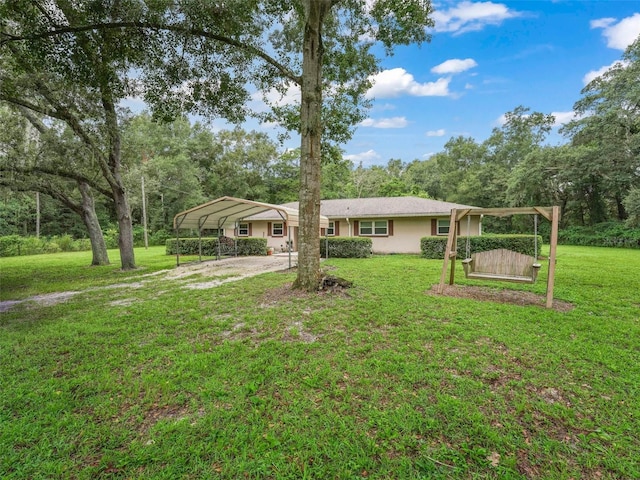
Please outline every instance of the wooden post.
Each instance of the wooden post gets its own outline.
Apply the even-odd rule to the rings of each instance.
[[[455,259],[456,261],[455,251],[452,257],[452,253],[454,242],[456,238],[456,223],[457,211],[455,208],[451,210],[450,225],[448,238],[446,248],[445,247],[443,266],[438,291],[439,295],[443,293],[447,270],[447,262],[451,259],[452,264],[450,278],[450,284],[453,284],[454,279]]]
[[[552,308],[553,304],[553,295],[555,276],[556,258],[559,222],[559,206],[553,206],[552,213],[552,225],[550,243],[550,249],[548,273],[547,285],[546,304],[546,308]]]

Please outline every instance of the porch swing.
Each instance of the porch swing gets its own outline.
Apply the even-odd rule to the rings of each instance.
[[[454,285],[457,253],[457,242],[458,228],[454,227],[467,216],[467,227],[466,256],[462,263],[467,279],[494,280],[506,282],[526,283],[531,284],[535,282],[540,268],[537,256],[538,249],[537,238],[537,219],[538,213],[551,222],[550,251],[548,259],[548,265],[546,307],[550,309],[553,305],[553,298],[558,230],[560,211],[558,206],[551,207],[493,208],[471,208],[451,209],[450,226],[440,281],[437,292],[443,295],[447,271],[449,264],[449,285]],[[498,249],[471,254],[470,236],[470,216],[482,216],[487,215],[494,216],[523,215],[536,215],[535,226],[535,256],[526,255],[506,249]]]
[[[538,216],[537,213],[534,217],[534,256],[528,255],[502,248],[478,252],[471,254],[470,241],[470,216],[467,216],[466,256],[462,263],[466,278],[470,279],[502,281],[509,282],[531,284],[535,283],[541,265],[538,261]]]

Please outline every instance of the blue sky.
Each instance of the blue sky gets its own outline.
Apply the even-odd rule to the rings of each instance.
[[[521,105],[543,113],[554,113],[558,124],[571,118],[573,105],[580,97],[580,91],[595,73],[619,60],[624,50],[640,33],[640,2],[620,0],[578,1],[511,1],[502,2],[446,1],[434,2],[436,23],[431,42],[420,47],[413,46],[398,48],[394,56],[383,60],[383,67],[370,94],[375,100],[369,116],[358,128],[352,140],[344,146],[345,156],[357,164],[361,161],[363,165],[386,164],[389,159],[397,158],[407,162],[417,159],[422,160],[441,150],[451,137],[460,135],[469,136],[480,142],[487,138],[505,113]],[[564,139],[556,133],[549,138],[551,144],[563,143]]]
[[[368,118],[358,126],[352,140],[343,146],[345,157],[358,166],[384,165],[392,158],[404,161],[423,160],[442,150],[450,138],[461,135],[483,142],[494,128],[500,126],[503,115],[521,105],[535,111],[555,115],[558,126],[572,118],[574,103],[581,98],[580,92],[589,80],[620,59],[624,50],[640,33],[640,1],[636,0],[507,0],[503,1],[433,0],[435,26],[430,44],[397,48],[394,56],[382,59],[382,72],[374,78],[375,83],[369,94],[374,102]],[[243,128],[268,132],[276,139],[278,126],[261,124],[249,119]],[[283,100],[274,91],[266,94],[272,101],[299,102],[299,90],[293,88]],[[130,98],[122,103],[137,112],[145,108],[141,99]],[[216,119],[208,122],[213,130],[234,128],[222,120]],[[251,106],[258,110],[266,108],[260,92],[256,92]],[[294,136],[282,146],[283,150],[300,147],[299,136]],[[547,141],[552,144],[565,143],[556,128]]]

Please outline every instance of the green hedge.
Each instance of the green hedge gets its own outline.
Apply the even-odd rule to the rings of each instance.
[[[359,237],[329,237],[328,240],[323,237],[320,241],[321,257],[326,257],[327,243],[328,241],[328,257],[333,258],[366,258],[372,256],[372,242],[371,238]]]
[[[237,241],[238,256],[254,256],[267,255],[267,241],[265,238],[251,237],[242,237],[234,239]],[[185,255],[199,255],[199,238],[180,238],[179,242],[180,254]],[[218,252],[218,238],[202,238],[202,256],[216,256]],[[176,255],[176,238],[166,239],[166,255]]]
[[[470,245],[470,249],[471,253],[496,249],[503,248],[522,253],[528,255],[535,256],[535,235],[483,235],[468,237]],[[421,238],[421,253],[422,257],[432,259],[444,259],[447,237],[443,236],[430,236]],[[457,240],[457,249],[458,257],[461,258],[466,255],[466,247],[467,237],[463,236],[459,236]],[[538,251],[539,251],[543,241],[541,236],[538,234]]]
[[[591,226],[576,226],[565,228],[559,231],[558,240],[559,244],[627,248],[632,248],[636,249],[640,248],[640,228],[632,228],[621,222],[607,222]]]
[[[75,239],[69,235],[65,235],[49,237],[39,237],[29,236],[25,237],[18,235],[10,235],[6,236],[0,236],[0,257],[4,257],[50,253],[91,250],[90,239]]]

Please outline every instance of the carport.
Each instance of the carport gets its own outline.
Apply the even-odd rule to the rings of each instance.
[[[299,213],[297,209],[282,206],[225,196],[176,214],[173,222],[176,235],[176,264],[179,265],[179,230],[184,229],[198,230],[199,244],[199,260],[202,256],[202,230],[207,229],[217,229],[218,233],[224,228],[231,226],[237,228],[239,223],[249,217],[268,211],[275,211],[287,226],[288,241],[291,243],[292,228],[299,226]],[[320,227],[326,229],[329,224],[328,217],[320,216]],[[221,255],[221,242],[218,242],[218,260]],[[289,247],[289,267],[291,267],[291,251]]]

